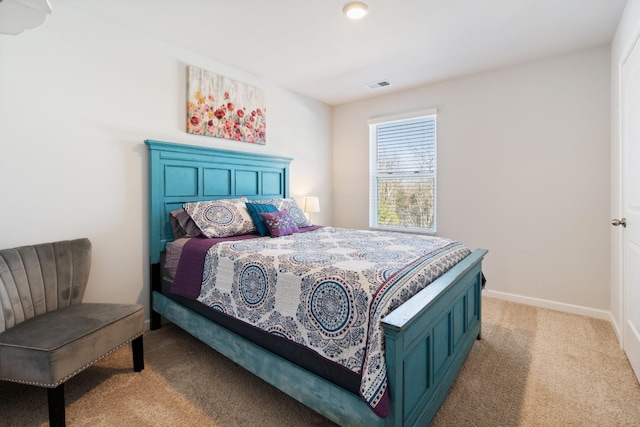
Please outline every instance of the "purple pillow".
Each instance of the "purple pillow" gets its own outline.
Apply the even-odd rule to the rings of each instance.
[[[260,213],[260,216],[264,219],[264,223],[271,235],[271,237],[279,237],[293,234],[299,232],[299,230],[292,216],[288,211],[287,210],[270,213]]]

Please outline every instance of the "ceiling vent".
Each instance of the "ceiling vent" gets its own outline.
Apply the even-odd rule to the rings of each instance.
[[[377,89],[383,87],[385,87],[390,85],[390,82],[386,80],[382,80],[382,81],[371,83],[366,85],[368,88],[372,90]]]

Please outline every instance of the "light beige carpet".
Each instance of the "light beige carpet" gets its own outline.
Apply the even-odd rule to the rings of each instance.
[[[640,387],[609,323],[605,321],[492,299],[484,297],[482,339],[476,342],[457,380],[431,426],[640,426]],[[332,423],[263,382],[174,326],[169,325],[145,335],[145,370],[138,374],[132,371],[130,347],[123,348],[66,383],[67,426],[207,426],[226,427],[251,426],[334,426]],[[18,426],[23,427],[49,425],[45,389],[0,381],[0,427]]]

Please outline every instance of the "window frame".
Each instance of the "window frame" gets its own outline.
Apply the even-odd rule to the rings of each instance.
[[[437,230],[437,134],[437,109],[433,108],[402,114],[376,117],[368,120],[369,136],[369,228],[373,230],[391,231],[424,234],[429,235],[435,235]],[[405,173],[398,173],[397,178],[409,178],[423,177],[433,180],[433,220],[431,228],[411,227],[402,227],[382,225],[378,224],[378,179],[383,177],[390,178],[388,173],[381,174],[377,172],[378,156],[377,125],[379,125],[430,117],[433,116],[434,123],[433,138],[433,153],[434,159],[432,171]]]

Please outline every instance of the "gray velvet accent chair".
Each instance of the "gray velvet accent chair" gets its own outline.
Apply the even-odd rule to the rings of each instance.
[[[65,426],[64,383],[100,359],[126,344],[132,342],[133,364],[134,371],[139,372],[144,368],[143,346],[144,308],[137,304],[82,303],[89,276],[91,260],[91,242],[85,238],[0,250],[0,380],[10,381],[47,388],[50,426]]]

